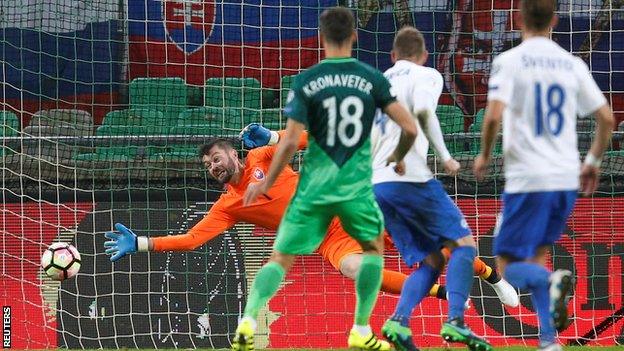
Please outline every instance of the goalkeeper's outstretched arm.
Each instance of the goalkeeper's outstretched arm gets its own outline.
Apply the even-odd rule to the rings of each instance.
[[[205,217],[185,234],[165,236],[150,238],[143,236],[138,236],[120,222],[115,225],[116,232],[108,232],[104,235],[110,240],[104,243],[107,254],[111,255],[111,261],[115,262],[128,254],[144,251],[190,251],[204,244],[233,226],[236,222],[232,217],[223,210],[219,201],[217,201]]]

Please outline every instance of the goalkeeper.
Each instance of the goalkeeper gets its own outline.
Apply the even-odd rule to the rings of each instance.
[[[209,173],[213,178],[226,186],[226,190],[210,209],[206,216],[185,234],[149,238],[142,236],[138,237],[122,224],[115,224],[116,232],[109,232],[105,234],[109,241],[105,242],[106,253],[111,255],[111,261],[117,261],[127,254],[131,254],[140,251],[189,251],[197,248],[240,222],[250,223],[271,230],[276,230],[295,191],[299,176],[291,167],[287,167],[279,176],[276,182],[266,195],[261,197],[252,205],[245,208],[242,204],[242,198],[248,184],[263,179],[276,149],[275,145],[284,131],[274,132],[254,123],[245,128],[241,134],[245,147],[252,148],[244,161],[240,159],[237,152],[227,140],[217,139],[201,147],[200,155]],[[355,279],[362,259],[362,248],[342,227],[339,220],[335,218],[329,226],[327,235],[317,251],[324,258],[337,270],[351,279]],[[399,272],[383,269],[381,291],[399,295],[407,276]],[[504,291],[499,288],[501,279],[497,272],[476,257],[474,264],[475,273],[493,285],[500,299],[504,297]],[[429,294],[440,299],[446,299],[446,288],[435,284]],[[299,150],[307,148],[307,133],[303,133],[299,143]],[[386,241],[390,238],[385,235]]]

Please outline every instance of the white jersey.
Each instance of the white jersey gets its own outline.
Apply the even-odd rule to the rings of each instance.
[[[442,91],[443,81],[441,74],[435,69],[421,66],[406,60],[399,60],[383,74],[390,82],[399,102],[403,104],[414,116],[420,111],[426,111],[428,117],[423,120],[424,126],[417,119],[418,135],[413,145],[405,157],[406,171],[405,175],[401,176],[395,173],[392,166],[386,166],[386,160],[391,156],[397,145],[402,131],[400,127],[382,112],[378,111],[371,133],[373,162],[373,184],[388,182],[428,182],[433,176],[427,164],[427,155],[430,141],[423,134],[423,128],[431,140],[433,146],[443,160],[447,160],[451,157],[444,143],[439,123],[435,114],[438,101]]]
[[[587,116],[608,103],[592,77],[586,65],[581,59],[574,56],[549,39],[542,37],[536,37],[526,40],[518,46],[502,54],[494,59],[489,84],[488,101],[500,101],[506,105],[503,115],[503,147],[505,160],[504,165],[506,182],[505,189],[508,193],[574,190],[579,188],[580,160],[577,144],[576,121],[577,116]]]

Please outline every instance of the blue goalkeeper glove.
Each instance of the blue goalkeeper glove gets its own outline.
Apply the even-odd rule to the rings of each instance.
[[[109,258],[113,263],[127,254],[131,254],[137,252],[137,236],[129,229],[120,223],[114,225],[117,232],[106,232],[105,237],[111,240],[105,242],[104,245],[106,249],[106,254],[113,255]]]
[[[248,125],[241,131],[240,136],[243,142],[245,148],[251,149],[268,145],[272,135],[270,130],[264,127],[258,123],[252,123]]]

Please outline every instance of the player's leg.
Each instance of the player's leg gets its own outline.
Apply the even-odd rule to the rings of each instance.
[[[386,227],[403,259],[409,267],[421,261],[420,266],[412,272],[404,284],[399,302],[392,316],[387,320],[382,329],[384,336],[394,344],[397,350],[416,350],[409,325],[409,321],[414,308],[428,293],[430,289],[439,276],[445,261],[439,250],[441,243],[438,237],[428,235],[424,229],[427,224],[426,216],[422,216],[418,205],[427,202],[427,195],[422,192],[424,185],[420,184],[387,182],[375,185],[374,189],[377,201],[386,219]]]
[[[516,194],[504,194],[505,205],[499,227],[499,232],[494,241],[494,251],[499,257],[499,267],[507,280],[516,288],[529,290],[538,316],[540,327],[540,348],[549,348],[556,344],[556,328],[553,318],[551,306],[565,299],[565,294],[569,288],[569,279],[562,286],[561,281],[557,281],[553,290],[560,293],[564,292],[563,296],[559,296],[555,299],[551,299],[550,292],[552,276],[556,280],[560,277],[570,276],[561,272],[554,275],[545,267],[547,248],[559,238],[565,224],[565,220],[573,207],[574,198],[564,195],[562,200],[560,192],[544,192],[540,193]],[[563,323],[567,319],[567,311]]]
[[[422,201],[418,201],[417,216],[407,217],[413,221],[414,227],[421,236],[428,237],[450,246],[452,253],[448,262],[447,273],[447,286],[449,306],[449,313],[447,322],[443,326],[441,333],[442,337],[449,341],[460,342],[466,344],[473,349],[482,350],[491,350],[490,344],[475,335],[469,328],[464,325],[464,316],[465,304],[469,296],[473,280],[473,262],[476,256],[476,246],[470,230],[463,215],[447,194],[439,181],[433,179],[423,184],[419,185]],[[439,249],[441,245],[435,248]]]
[[[437,279],[444,267],[444,258],[438,250],[435,250],[411,273],[405,283],[398,303],[393,314],[384,324],[382,328],[383,335],[394,344],[395,348],[400,351],[412,351],[417,349],[413,342],[411,330],[409,323],[413,310],[427,295],[428,291]]]
[[[342,274],[355,281],[362,261],[362,246],[344,230],[340,224],[340,221],[336,218],[330,225],[325,239],[319,247],[318,252],[325,259],[337,270]],[[383,269],[382,274],[382,279],[380,291],[393,294],[400,294],[401,290],[406,279],[407,275],[403,273],[387,269]],[[384,242],[389,240],[384,233]]]
[[[475,257],[473,264],[474,274],[489,284],[494,290],[501,302],[506,305],[512,307],[517,307],[519,304],[519,297],[517,291],[495,270],[478,257]],[[443,286],[434,286],[430,292],[430,295],[440,298],[446,294],[446,288]],[[450,257],[450,250],[446,247],[441,250],[447,261]]]
[[[236,330],[231,349],[241,351],[254,349],[253,336],[257,326],[256,320],[258,313],[277,292],[287,272],[292,266],[296,255],[308,254],[313,252],[323,240],[328,224],[333,216],[327,214],[324,208],[307,204],[300,199],[294,198],[284,215],[277,234],[271,258],[257,273],[249,293],[243,317]]]
[[[335,204],[332,207],[340,219],[345,231],[362,245],[362,260],[355,281],[356,298],[355,321],[348,339],[348,346],[368,350],[390,350],[390,346],[387,342],[377,339],[370,328],[369,322],[370,316],[375,305],[381,284],[381,279],[383,267],[383,219],[380,211],[372,195],[370,196]]]
[[[259,310],[266,305],[269,299],[274,296],[283,280],[285,275],[292,266],[296,256],[281,253],[274,250],[270,259],[258,272],[255,277],[248,297],[243,316],[234,336],[232,346],[233,350],[254,350],[254,344],[253,338],[257,325],[256,321]]]

